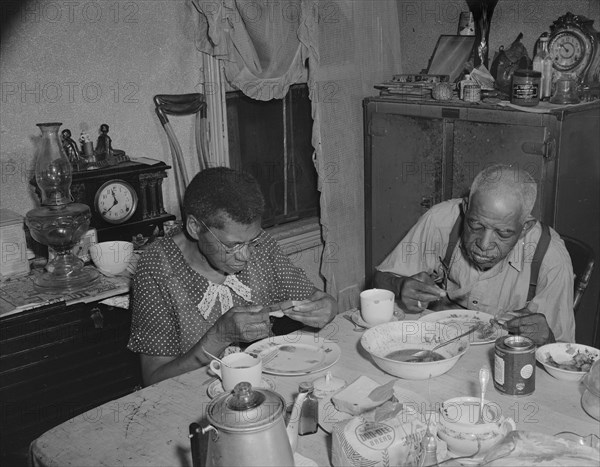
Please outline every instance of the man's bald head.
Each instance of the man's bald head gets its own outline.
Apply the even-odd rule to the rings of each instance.
[[[469,197],[469,204],[478,193],[490,195],[503,200],[516,200],[521,207],[520,220],[522,224],[531,214],[537,195],[537,185],[535,181],[527,171],[512,165],[500,164],[495,164],[481,171],[475,178],[471,186]]]

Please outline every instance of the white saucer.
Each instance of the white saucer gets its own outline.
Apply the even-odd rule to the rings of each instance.
[[[362,317],[359,309],[355,309],[351,314],[350,316],[353,322],[357,325],[364,328],[368,329],[376,325],[370,324],[364,321]],[[393,316],[390,321],[390,322],[397,321],[398,319],[395,312]]]
[[[211,399],[225,392],[220,379],[216,379],[210,383],[207,389],[207,394]],[[270,379],[263,377],[260,384],[259,388],[275,390],[275,383]]]

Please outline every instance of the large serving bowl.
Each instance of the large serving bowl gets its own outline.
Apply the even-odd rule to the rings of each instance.
[[[435,351],[444,358],[438,361],[418,362],[407,362],[389,358],[390,354],[399,350],[417,349],[431,350],[439,343],[455,337],[458,333],[457,328],[433,322],[411,321],[396,321],[378,325],[366,330],[361,339],[361,344],[380,368],[393,375],[405,379],[420,380],[438,376],[450,370],[467,350],[469,346],[468,337],[464,337]]]
[[[463,456],[473,455],[477,453],[478,456],[482,455],[503,439],[508,432],[516,429],[515,422],[510,418],[503,417],[499,405],[494,403],[485,403],[483,414],[483,423],[478,423],[480,411],[480,399],[473,397],[456,397],[443,402],[440,411],[437,432],[438,436],[447,443],[448,448],[452,453]]]
[[[586,345],[573,343],[553,343],[539,347],[536,352],[536,358],[539,363],[543,365],[547,372],[554,377],[560,380],[571,381],[579,381],[587,374],[590,369],[592,364],[600,358],[600,350]],[[585,362],[589,362],[589,365],[581,365]],[[573,366],[573,368],[567,368],[567,366]]]
[[[102,272],[109,275],[117,275],[125,272],[132,258],[134,247],[131,242],[121,241],[108,241],[92,245],[89,250],[91,258],[97,268]]]

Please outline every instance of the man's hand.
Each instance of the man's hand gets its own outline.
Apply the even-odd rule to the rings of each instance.
[[[268,337],[270,327],[269,314],[269,310],[259,305],[251,306],[234,306],[221,316],[214,325],[214,329],[216,336],[220,341],[228,344],[234,342],[251,342],[263,338]]]
[[[338,308],[336,300],[330,295],[322,291],[316,290],[308,300],[304,300],[290,309],[284,310],[284,314],[289,317],[306,325],[318,328],[322,328],[334,319],[338,312]]]
[[[416,313],[420,312],[427,308],[429,303],[437,301],[446,296],[446,292],[435,284],[430,275],[425,272],[421,272],[410,277],[405,277],[403,282],[400,287],[400,291],[399,296],[402,308],[406,311]]]
[[[496,321],[504,322],[503,327],[513,334],[522,335],[533,340],[536,345],[539,346],[555,342],[555,337],[547,322],[545,315],[538,313],[531,313],[526,309],[506,313],[499,317]]]

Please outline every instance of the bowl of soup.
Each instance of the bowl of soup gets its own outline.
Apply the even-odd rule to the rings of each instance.
[[[459,331],[456,327],[434,322],[428,322],[407,320],[384,323],[366,330],[361,338],[361,345],[369,353],[375,364],[388,373],[401,378],[413,380],[421,380],[438,376],[445,373],[451,369],[468,349],[469,345],[468,335],[431,352],[424,352],[425,355],[415,356],[418,352],[425,350],[430,351],[440,343],[458,336]]]

